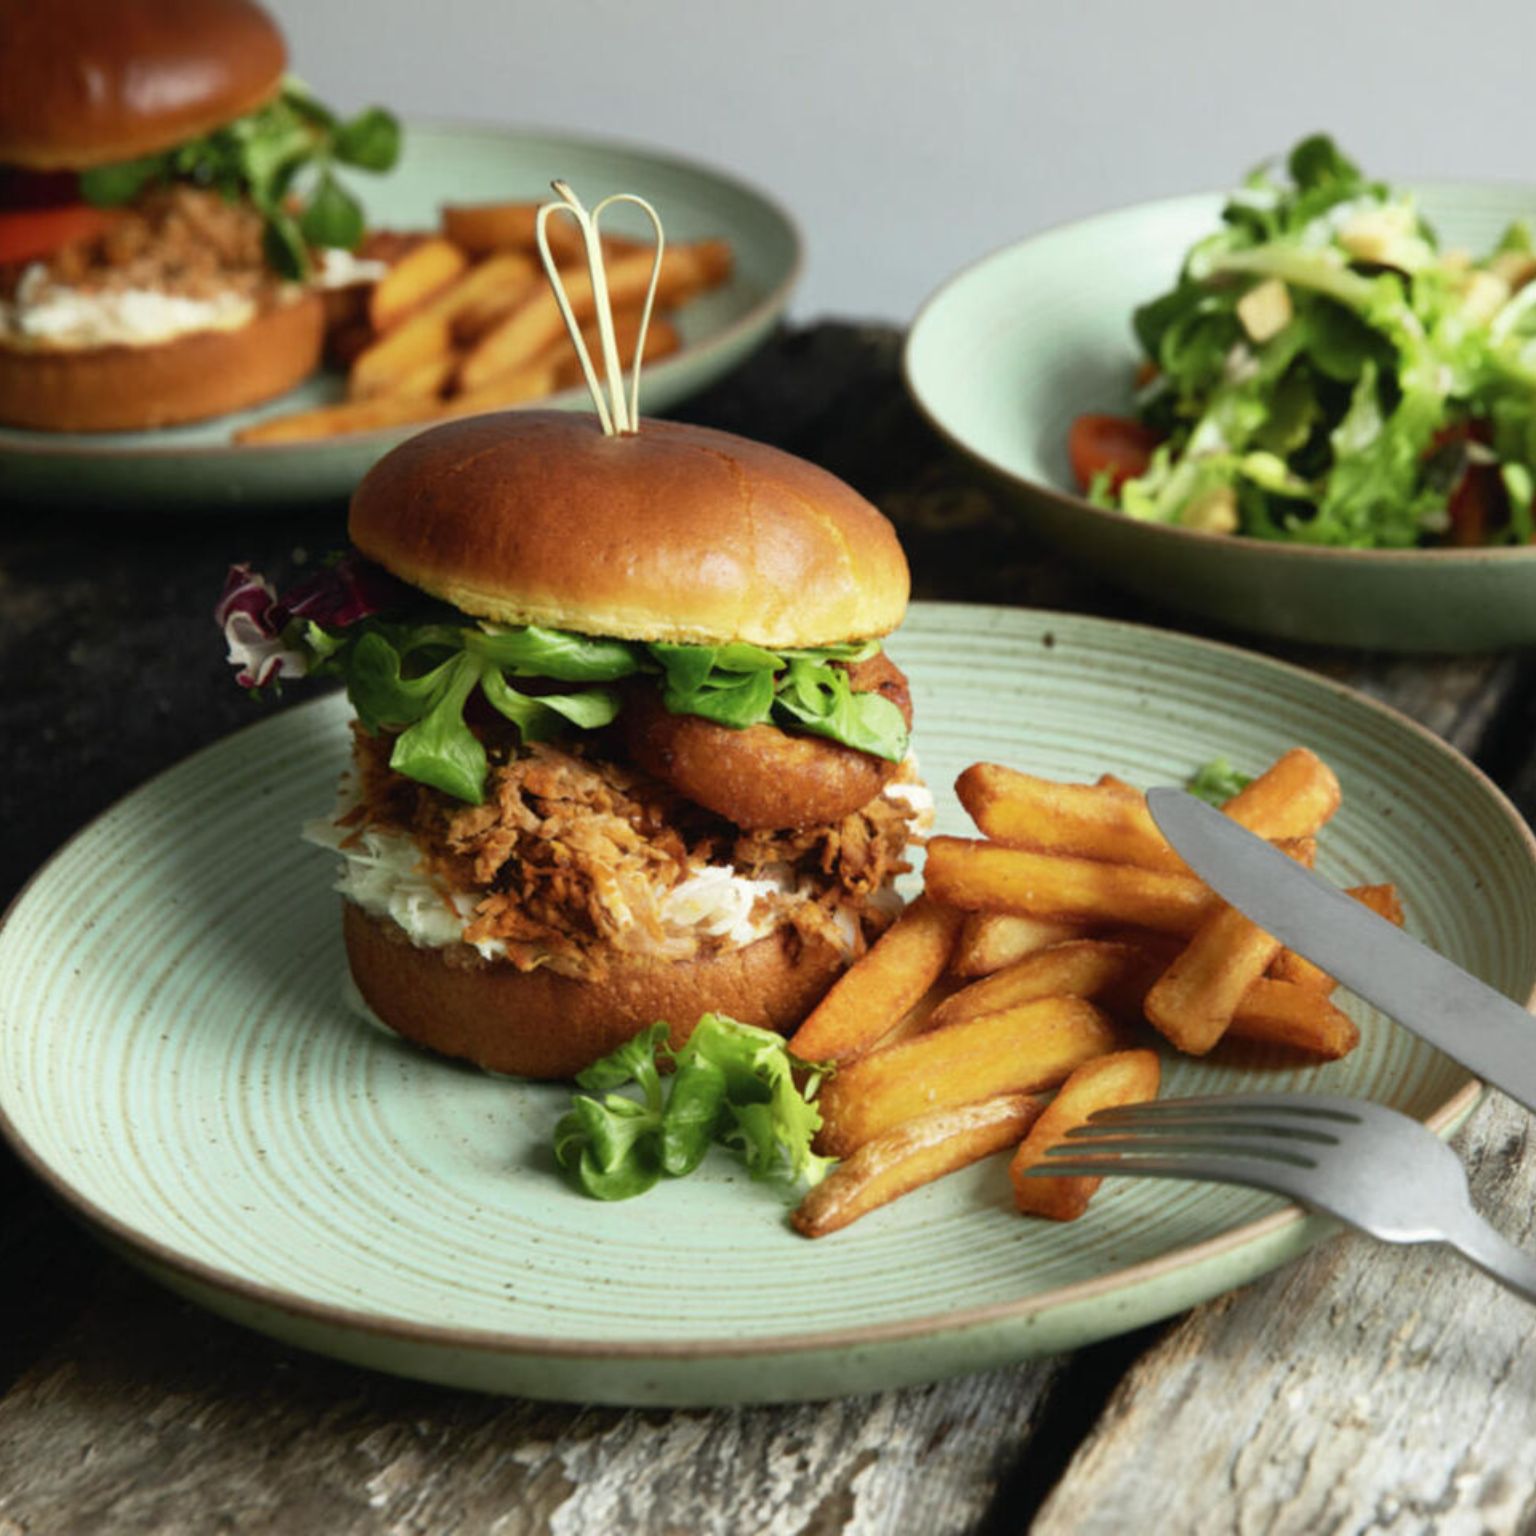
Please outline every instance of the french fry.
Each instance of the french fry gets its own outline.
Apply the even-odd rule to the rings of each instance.
[[[551,393],[555,385],[554,367],[548,360],[539,360],[489,379],[475,390],[463,392],[443,402],[437,414],[444,416],[460,416],[502,409],[539,399]]]
[[[966,910],[995,910],[1085,924],[1127,924],[1171,933],[1192,934],[1218,900],[1194,875],[1152,871],[1133,866],[1043,853],[950,837],[935,837],[928,842],[924,885],[943,901]]]
[[[373,286],[368,297],[368,319],[378,333],[384,333],[455,280],[468,265],[468,257],[458,245],[441,238],[432,238],[415,247],[394,264]]]
[[[516,308],[482,337],[461,365],[459,376],[462,387],[470,391],[484,381],[540,355],[563,334],[564,323],[558,301],[552,289],[536,286]],[[673,307],[723,279],[730,269],[730,248],[724,241],[706,241],[691,245],[666,246],[658,279],[656,302],[661,308]],[[610,300],[615,308],[642,302],[651,282],[653,252],[643,249],[608,262],[606,277]],[[595,303],[590,273],[584,267],[565,274],[566,297],[579,323],[593,318]]]
[[[494,296],[521,296],[534,284],[535,270],[528,258],[511,252],[489,258],[462,275],[457,281],[424,304],[357,357],[349,373],[349,394],[357,400],[391,392],[399,380],[433,359],[451,355],[453,345],[452,328],[456,315]]]
[[[979,1102],[919,1117],[863,1144],[807,1194],[790,1218],[794,1227],[806,1237],[818,1237],[841,1229],[871,1211],[942,1176],[1018,1144],[1043,1109],[1044,1099],[1023,1094],[1006,1094]]]
[[[1261,977],[1247,988],[1222,1038],[1275,1045],[1329,1060],[1338,1059],[1348,1054],[1359,1042],[1359,1027],[1318,988],[1300,983]]]
[[[959,990],[932,1012],[925,1027],[938,1029],[1024,1003],[1055,996],[1073,996],[1102,1002],[1116,1016],[1139,1015],[1141,999],[1159,970],[1158,958],[1139,945],[1108,940],[1074,939],[1037,951],[1008,967]]]
[[[245,428],[236,434],[236,441],[250,444],[313,441],[346,434],[483,413],[518,405],[551,393],[554,372],[548,364],[537,364],[490,381],[477,391],[441,401],[397,394],[382,395],[270,418]]]
[[[864,955],[830,989],[789,1040],[789,1049],[803,1060],[844,1062],[872,1048],[896,1021],[920,1000],[947,967],[961,920],[958,912],[925,894],[918,897]]]
[[[1109,790],[1122,795],[1137,797],[1142,797],[1142,792],[1126,781],[1110,773],[1103,773],[1096,781],[1096,786],[1101,789]]]
[[[1153,821],[1142,794],[1126,794],[1118,784],[1094,785],[1055,782],[994,764],[980,763],[965,769],[955,784],[959,799],[985,837],[1006,845],[1181,874],[1190,873]]]
[[[679,350],[681,342],[676,328],[663,316],[654,314],[646,331],[644,361],[650,363]],[[639,337],[640,309],[627,309],[614,314],[615,340],[621,367],[632,367]],[[584,382],[579,358],[570,345],[557,342],[556,389],[574,387]],[[601,339],[595,321],[581,327],[581,334],[595,366],[601,375],[602,361]]]
[[[1271,966],[1270,975],[1276,979],[1310,987],[1329,994],[1336,985],[1335,980],[1314,963],[1288,949],[1282,949]],[[1400,927],[1404,921],[1404,913],[1400,897],[1395,887],[1389,883],[1351,888],[1347,893],[1384,919]]]
[[[269,444],[320,440],[348,433],[370,431],[433,419],[437,415],[440,402],[401,396],[380,396],[296,412],[259,421],[237,432],[236,441],[245,444]]]
[[[1082,1062],[1115,1049],[1121,1040],[1115,1025],[1093,1005],[1076,998],[1048,998],[934,1031],[864,1056],[839,1069],[823,1086],[817,1101],[824,1120],[817,1144],[822,1153],[841,1157],[892,1128],[921,1115],[1009,1093],[1033,1093],[1060,1083]]]
[[[1143,1005],[1147,1019],[1179,1049],[1192,1054],[1204,1054],[1220,1039],[1251,985],[1265,975],[1282,944],[1235,908],[1222,903],[1204,920],[1190,942],[1147,992]],[[1283,845],[1298,862],[1311,866],[1316,846],[1312,838]]]
[[[1096,1110],[1156,1099],[1160,1084],[1160,1065],[1155,1051],[1129,1050],[1102,1056],[1075,1069],[1055,1098],[1035,1122],[1009,1165],[1018,1210],[1060,1221],[1080,1219],[1101,1182],[1101,1177],[1032,1175],[1029,1170],[1049,1161],[1045,1153],[1064,1139],[1068,1131],[1086,1122]]]
[[[933,1015],[962,985],[958,979],[951,976],[943,976],[882,1036],[871,1049],[879,1050],[925,1032]]]
[[[1333,815],[1341,802],[1341,791],[1336,776],[1314,753],[1304,748],[1291,749],[1223,806],[1223,813],[1258,835],[1272,841],[1313,837]]]
[[[1084,935],[1083,925],[997,912],[973,911],[966,914],[951,963],[952,972],[959,977],[978,977],[988,975],[1040,949]]]
[[[432,403],[440,400],[453,372],[454,358],[450,352],[441,355],[427,358],[397,380],[391,393],[395,397]]]
[[[446,204],[441,209],[442,229],[447,238],[474,256],[484,256],[499,252],[518,251],[531,254],[536,251],[536,226],[540,202],[467,204]],[[547,236],[551,251],[557,261],[580,259],[583,254],[582,236],[574,221],[564,215],[547,220]]]

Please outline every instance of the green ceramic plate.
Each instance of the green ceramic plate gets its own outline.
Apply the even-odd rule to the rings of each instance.
[[[1063,1228],[1013,1213],[1003,1159],[953,1175],[829,1238],[808,1242],[789,1230],[782,1192],[751,1181],[722,1153],[696,1175],[623,1205],[595,1204],[561,1182],[547,1147],[569,1090],[478,1075],[403,1045],[347,1012],[330,856],[298,841],[297,824],[327,807],[347,748],[343,704],[332,697],[245,729],[135,792],[61,851],[20,898],[0,934],[0,1124],[28,1163],[107,1239],[168,1284],[242,1323],[348,1361],[459,1385],[569,1400],[687,1405],[821,1397],[916,1382],[1082,1344],[1184,1309],[1299,1254],[1326,1229],[1253,1191],[1158,1182],[1111,1184],[1084,1220]],[[1536,981],[1536,849],[1511,806],[1465,759],[1399,716],[1304,671],[1172,634],[1074,617],[979,607],[917,605],[892,649],[913,680],[921,758],[950,831],[965,825],[948,787],[965,764],[983,757],[1080,780],[1110,768],[1139,783],[1177,780],[1218,749],[1252,768],[1299,741],[1313,744],[1340,773],[1346,804],[1327,837],[1322,869],[1338,881],[1397,880],[1415,931],[1511,996],[1527,997]],[[1466,1072],[1364,1008],[1364,1044],[1349,1060],[1323,1068],[1169,1060],[1167,1091],[1310,1086],[1371,1096],[1448,1128],[1476,1098]]]
[[[1144,597],[1240,629],[1309,642],[1415,651],[1473,651],[1536,642],[1536,547],[1464,551],[1346,551],[1223,537],[1139,522],[1092,506],[1076,493],[1064,446],[1070,422],[1085,411],[1129,411],[1136,350],[1129,321],[1134,308],[1169,287],[1190,244],[1216,226],[1221,197],[1201,194],[1135,206],[1046,232],[988,256],[949,280],[922,307],[908,337],[904,365],[911,394],[937,429],[1014,491],[1020,512],[1042,537],[1085,566]],[[1459,184],[1420,188],[1422,205],[1445,243],[1486,251],[1513,218],[1536,215],[1536,188]]]
[[[641,408],[661,412],[731,370],[765,338],[786,305],[801,266],[800,238],[788,215],[764,195],[719,171],[679,158],[618,143],[515,130],[417,123],[407,126],[405,154],[390,176],[358,178],[371,221],[385,228],[435,227],[441,203],[541,199],[555,176],[564,177],[589,204],[614,191],[635,191],[654,202],[673,240],[721,236],[731,241],[737,261],[730,282],[690,303],[677,316],[684,343],[680,352],[644,369]],[[346,497],[371,464],[416,428],[397,428],[314,443],[237,446],[232,433],[253,420],[341,398],[340,375],[321,374],[289,394],[253,410],[175,429],[133,434],[56,434],[0,429],[0,491],[19,502],[88,500],[96,504],[214,512],[242,503],[266,505]],[[560,394],[543,403],[588,409],[585,389]]]

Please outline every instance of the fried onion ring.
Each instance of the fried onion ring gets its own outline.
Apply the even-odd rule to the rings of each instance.
[[[785,731],[765,723],[736,730],[693,715],[668,713],[655,686],[647,682],[634,687],[620,716],[628,751],[637,767],[744,830],[795,829],[837,822],[873,800],[896,773],[899,765],[821,737]],[[848,668],[851,684],[857,692],[878,691],[897,705],[910,727],[911,703],[906,677],[883,653]]]

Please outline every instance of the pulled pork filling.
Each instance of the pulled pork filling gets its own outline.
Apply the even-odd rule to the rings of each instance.
[[[595,980],[613,949],[687,960],[752,940],[782,921],[855,954],[890,920],[879,899],[892,878],[910,867],[904,858],[918,813],[907,798],[882,795],[834,824],[797,830],[744,832],[653,779],[569,743],[493,746],[485,800],[467,806],[396,773],[387,765],[393,740],[354,728],[356,806],[341,819],[352,841],[378,830],[408,833],[420,855],[419,867],[462,921],[462,960],[503,956],[525,970],[542,964],[569,975]]]
[[[0,340],[20,347],[77,347],[152,344],[192,331],[240,327],[261,311],[299,292],[277,276],[264,258],[262,217],[250,205],[184,185],[152,191],[131,208],[122,210],[99,236],[67,244],[46,259],[0,267]]]
[[[5,270],[3,296],[12,299],[25,271],[32,283],[93,293],[151,289],[191,299],[210,299],[232,289],[254,299],[262,288],[279,282],[263,255],[263,217],[248,203],[227,200],[217,192],[176,185],[150,192],[118,215],[104,232],[92,239],[70,243],[46,259]]]

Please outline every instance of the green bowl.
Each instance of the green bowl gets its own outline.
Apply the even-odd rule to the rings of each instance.
[[[949,280],[922,306],[908,336],[904,362],[909,392],[937,430],[1007,486],[1032,529],[1070,558],[1145,598],[1241,630],[1305,642],[1406,651],[1482,651],[1536,641],[1536,547],[1457,550],[1374,551],[1292,546],[1143,523],[1092,505],[1076,493],[1065,448],[1073,418],[1087,411],[1129,411],[1136,348],[1131,329],[1132,310],[1169,286],[1189,245],[1216,226],[1222,197],[1204,193],[1133,206],[1045,232],[985,257]],[[1445,244],[1487,250],[1513,218],[1536,214],[1536,190],[1517,185],[1459,184],[1420,187],[1421,204]]]

